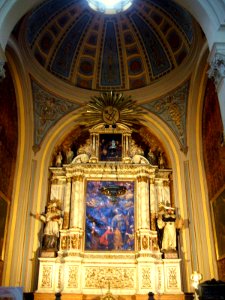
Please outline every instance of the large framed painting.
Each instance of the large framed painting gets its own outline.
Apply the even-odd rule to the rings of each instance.
[[[4,250],[6,234],[6,228],[8,212],[8,203],[7,199],[0,194],[0,260],[3,260],[4,258]]]
[[[213,201],[212,200],[212,205],[214,217],[214,223],[215,233],[217,244],[216,242],[217,250],[217,255],[218,259],[224,258],[225,256],[225,188],[222,193]]]
[[[125,182],[121,181],[87,181],[86,204],[86,215],[85,238],[85,250],[98,251],[133,251],[135,246],[134,229],[135,224],[134,219],[134,182],[132,181]]]

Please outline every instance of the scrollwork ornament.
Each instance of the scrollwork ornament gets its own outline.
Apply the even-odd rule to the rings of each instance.
[[[145,235],[142,239],[142,246],[144,250],[147,250],[148,248],[148,239]]]
[[[168,281],[170,289],[171,288],[176,288],[178,287],[177,276],[177,272],[176,268],[170,268],[169,271],[169,281]]]
[[[80,239],[79,235],[74,234],[71,238],[71,241],[72,249],[79,249],[80,245]]]
[[[68,283],[68,287],[71,288],[76,288],[78,285],[78,268],[73,266],[69,266],[68,272],[69,270]]]
[[[151,269],[149,268],[143,268],[142,271],[142,288],[146,288],[150,289],[152,287],[151,278]]]
[[[41,284],[41,287],[46,288],[51,288],[52,284],[51,276],[52,272],[52,267],[50,266],[44,266],[43,268],[43,272]]]
[[[67,236],[62,236],[61,239],[61,248],[62,250],[66,250],[68,247],[68,240]]]
[[[107,286],[110,279],[111,287],[114,288],[134,288],[135,280],[135,272],[133,268],[129,268],[103,267],[91,267],[87,269],[86,268],[85,281],[85,287],[88,288],[101,288]]]

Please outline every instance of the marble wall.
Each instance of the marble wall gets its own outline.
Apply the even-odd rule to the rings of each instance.
[[[203,151],[205,168],[206,172],[206,176],[208,187],[208,192],[210,201],[213,202],[217,199],[218,196],[225,187],[224,185],[225,179],[225,146],[222,142],[222,138],[223,128],[219,105],[217,95],[214,84],[211,80],[208,80],[206,88],[205,95],[203,111],[202,131],[203,141]],[[219,279],[225,280],[225,252],[223,256],[218,257],[218,261]],[[215,223],[215,228],[217,225]],[[217,219],[214,220],[217,222]]]
[[[5,212],[8,210],[4,208],[10,205],[12,195],[13,181],[15,170],[15,164],[17,151],[18,137],[18,126],[17,111],[16,98],[12,78],[10,74],[8,69],[6,69],[6,76],[0,84],[0,151],[0,209],[3,214],[3,206]],[[2,275],[4,260],[4,255],[5,233],[7,222],[5,214],[1,216],[0,225],[0,285],[2,281]]]

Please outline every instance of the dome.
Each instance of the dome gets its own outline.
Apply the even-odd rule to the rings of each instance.
[[[160,0],[134,0],[132,5],[126,10],[117,14],[105,14],[91,9],[86,0],[50,0],[43,3],[29,14],[25,19],[25,44],[32,58],[48,72],[68,83],[79,88],[98,91],[111,90],[126,91],[148,86],[159,80],[165,75],[176,70],[180,66],[187,63],[194,45],[195,30],[194,22],[189,13],[172,1]]]

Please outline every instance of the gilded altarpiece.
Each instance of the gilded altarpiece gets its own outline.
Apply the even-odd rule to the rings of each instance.
[[[170,185],[171,169],[161,169],[157,166],[151,165],[148,160],[137,151],[130,152],[132,144],[131,132],[126,126],[120,125],[116,129],[108,128],[109,138],[111,133],[121,135],[120,159],[113,161],[112,157],[116,155],[113,148],[117,144],[112,141],[112,151],[108,160],[101,160],[100,150],[101,152],[100,135],[107,134],[105,128],[99,126],[91,130],[90,139],[84,147],[85,151],[79,153],[70,164],[50,168],[51,175],[50,200],[56,199],[62,201],[63,221],[59,239],[59,249],[54,257],[40,256],[40,262],[38,288],[37,293],[53,293],[57,292],[92,295],[103,295],[107,292],[109,284],[112,293],[116,295],[125,295],[146,294],[150,291],[162,294],[182,294],[180,272],[180,259],[163,259],[159,248],[156,227],[156,218],[158,210],[160,204],[171,203],[170,194]]]

